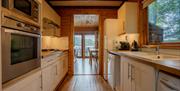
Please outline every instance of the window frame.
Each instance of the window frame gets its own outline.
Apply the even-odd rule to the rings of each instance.
[[[143,21],[146,21],[147,29],[146,29],[146,36],[144,36],[144,39],[146,39],[146,41],[147,43],[146,44],[151,46],[151,45],[160,45],[161,48],[167,48],[167,49],[170,48],[170,49],[180,49],[180,42],[160,42],[160,44],[153,44],[149,42],[149,22],[148,22],[148,7],[144,8],[144,9],[146,9],[146,12],[145,12],[146,14],[145,14],[146,20]],[[153,1],[154,2],[154,1]],[[148,6],[149,6],[149,5]],[[152,47],[153,47],[153,46]]]

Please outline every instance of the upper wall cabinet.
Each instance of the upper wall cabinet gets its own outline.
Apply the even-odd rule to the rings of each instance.
[[[54,22],[58,25],[60,25],[60,16],[50,7],[46,1],[43,1],[43,8],[42,6],[43,10],[43,18],[47,18],[53,21]]]
[[[133,2],[125,2],[120,8],[118,11],[118,19],[119,19],[123,22],[119,25],[122,26],[121,33],[137,33],[137,10],[138,6],[137,3]]]
[[[43,32],[43,35],[48,36],[58,36],[59,38],[60,34],[60,21],[61,23],[60,19],[61,20],[59,15],[50,7],[46,1],[43,1],[42,4],[42,16],[43,28],[44,28],[42,32]]]

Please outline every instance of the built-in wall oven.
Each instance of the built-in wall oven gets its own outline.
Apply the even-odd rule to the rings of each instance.
[[[6,17],[3,18],[1,33],[2,49],[2,77],[3,83],[4,83],[24,74],[36,68],[40,67],[40,32],[39,27],[34,26],[30,24],[13,19]]]

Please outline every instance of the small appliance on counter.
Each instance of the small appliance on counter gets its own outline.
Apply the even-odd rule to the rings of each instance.
[[[134,40],[131,45],[131,51],[138,51],[138,43]]]
[[[130,45],[129,42],[125,42],[121,41],[120,40],[118,48],[116,49],[121,50],[129,50],[130,49]]]

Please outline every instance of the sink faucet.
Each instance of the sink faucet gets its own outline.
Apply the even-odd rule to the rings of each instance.
[[[156,55],[159,55],[160,54],[159,49],[160,51],[160,45],[157,45],[156,48]]]

